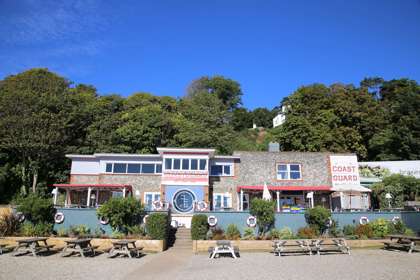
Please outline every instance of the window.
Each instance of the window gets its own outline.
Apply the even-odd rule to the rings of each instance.
[[[199,160],[200,166],[200,170],[205,170],[206,168],[206,159],[201,159]]]
[[[111,173],[112,171],[112,163],[106,163],[106,171],[107,173]]]
[[[158,163],[106,163],[105,171],[106,173],[139,174],[161,174],[162,172],[162,164]]]
[[[191,159],[191,170],[198,170],[198,160],[196,159]]]
[[[194,202],[195,198],[193,193],[191,191],[187,190],[181,190],[175,194],[173,201],[173,204],[175,208],[178,212],[189,212],[193,210]]]
[[[176,170],[180,170],[181,160],[179,159],[174,159],[173,162],[173,169]]]
[[[160,193],[158,192],[145,192],[144,195],[144,200],[145,208],[150,211],[151,210],[153,210],[153,202],[155,201],[159,201],[160,199]]]
[[[139,164],[128,164],[127,173],[140,173],[140,169],[141,165]]]
[[[301,165],[299,164],[278,164],[277,167],[277,179],[280,180],[297,180],[301,179]]]
[[[155,164],[142,164],[142,173],[149,174],[153,174],[155,171]]]
[[[189,159],[182,159],[182,170],[189,170]]]
[[[205,159],[200,159],[180,158],[166,158],[165,161],[165,169],[168,170],[181,170],[185,171],[194,170],[206,170],[207,166],[207,160]]]
[[[114,163],[113,173],[126,173],[127,164],[123,163]]]
[[[216,210],[221,210],[227,208],[231,208],[232,206],[232,201],[231,194],[229,193],[214,193],[213,196],[213,209]]]
[[[170,158],[166,158],[165,161],[165,169],[170,169],[168,170],[172,169],[172,159]]]
[[[214,164],[216,165],[212,165],[210,169],[210,175],[213,176],[228,176],[232,175],[231,172],[231,165],[229,164]]]

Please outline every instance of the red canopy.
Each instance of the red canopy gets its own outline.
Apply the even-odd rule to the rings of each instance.
[[[331,187],[329,186],[268,186],[268,189],[274,191],[331,191]],[[259,186],[238,186],[236,191],[240,192],[240,190],[250,190],[263,191],[264,187],[263,185]]]
[[[64,188],[87,188],[92,187],[90,188],[111,189],[121,189],[125,188],[129,191],[133,190],[131,185],[121,184],[53,184],[54,187],[62,188],[66,189]]]

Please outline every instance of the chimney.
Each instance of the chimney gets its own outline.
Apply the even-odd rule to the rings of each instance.
[[[279,152],[280,150],[280,144],[277,142],[270,142],[268,146],[268,151],[271,152]]]

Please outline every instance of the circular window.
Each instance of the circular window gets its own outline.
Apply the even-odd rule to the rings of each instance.
[[[193,210],[194,194],[190,191],[186,190],[182,190],[178,192],[177,192],[174,197],[173,202],[175,209],[180,212],[189,212]]]

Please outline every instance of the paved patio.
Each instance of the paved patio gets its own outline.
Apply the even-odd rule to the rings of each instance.
[[[420,253],[407,254],[406,252],[395,252],[379,250],[353,250],[351,255],[298,256],[276,257],[268,253],[243,253],[239,259],[223,258],[210,260],[207,255],[194,255],[188,250],[169,250],[163,253],[147,255],[139,259],[109,259],[104,255],[83,259],[78,257],[62,258],[58,255],[35,258],[30,256],[16,257],[6,254],[0,256],[0,279],[43,279],[142,279],[177,279],[181,280],[194,279],[236,279],[240,280],[251,279],[362,279],[419,279],[420,271]]]

